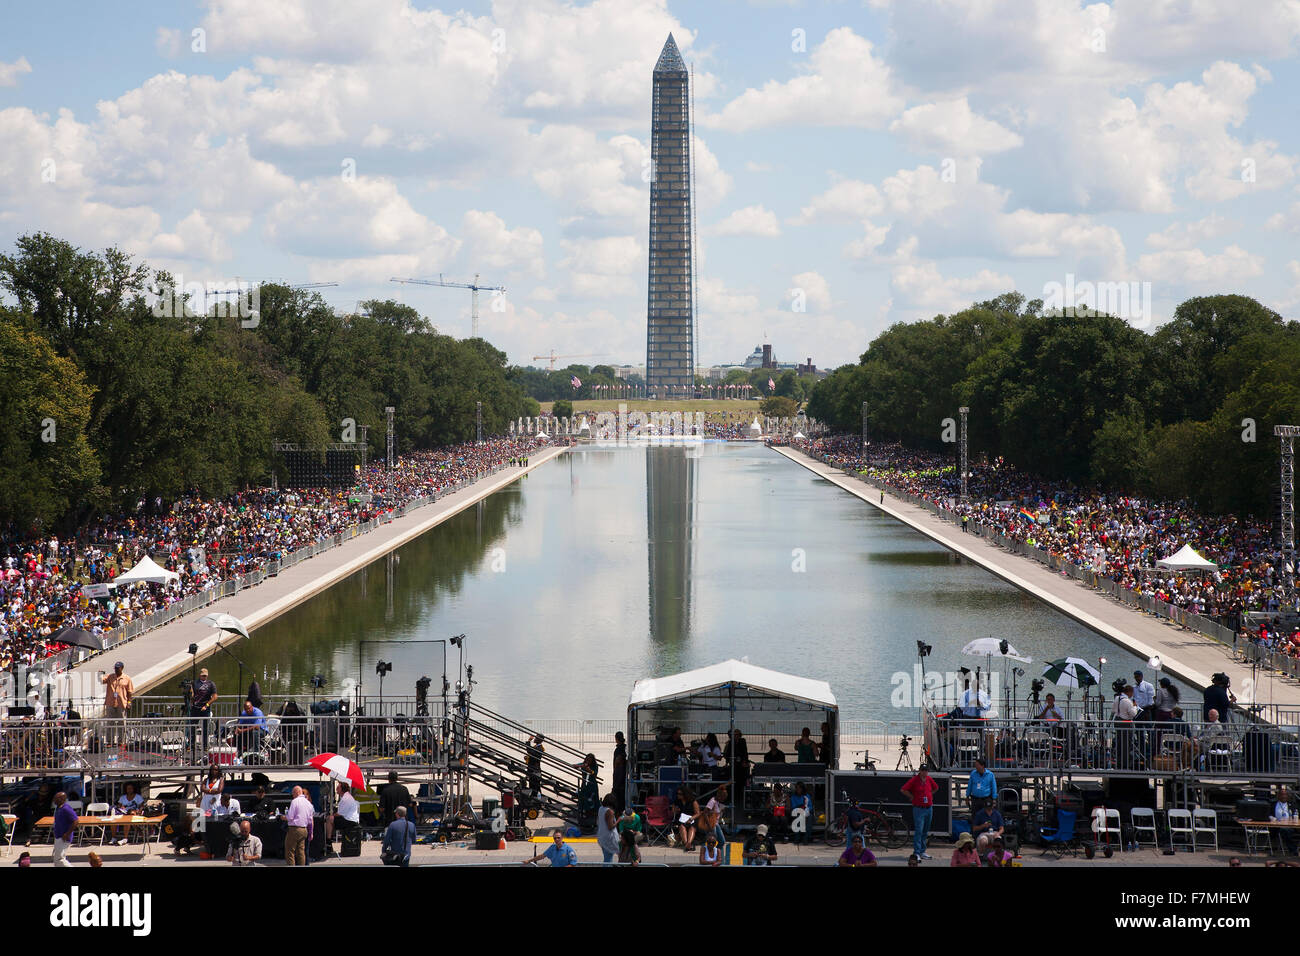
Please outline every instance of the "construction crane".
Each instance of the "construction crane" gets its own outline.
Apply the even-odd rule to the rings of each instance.
[[[602,357],[611,353],[594,353],[578,354],[558,355],[553,351],[548,355],[538,355],[532,356],[532,360],[544,359],[548,359],[549,363],[549,370],[554,372],[556,360],[560,358],[595,357]]]
[[[475,273],[473,283],[464,283],[444,280],[440,274],[438,280],[430,280],[411,278],[393,278],[389,281],[401,283],[408,283],[444,287],[471,289],[472,294],[472,337],[479,338],[478,291],[484,291],[505,293],[505,286],[486,286],[478,284],[479,274]]]

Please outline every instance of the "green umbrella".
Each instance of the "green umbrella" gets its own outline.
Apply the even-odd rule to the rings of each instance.
[[[1042,674],[1044,678],[1051,681],[1058,686],[1069,688],[1095,686],[1099,684],[1101,674],[1083,659],[1068,657],[1049,662]]]

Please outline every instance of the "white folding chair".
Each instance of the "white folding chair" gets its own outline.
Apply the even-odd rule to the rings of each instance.
[[[1180,836],[1184,838],[1189,848],[1195,853],[1196,844],[1191,811],[1184,809],[1169,809],[1166,814],[1167,821],[1170,837],[1171,848],[1176,848]]]
[[[1204,835],[1212,839],[1214,848],[1217,852],[1219,847],[1218,842],[1218,817],[1216,812],[1209,809],[1197,808],[1192,811],[1193,835],[1194,846],[1198,844],[1200,838]]]
[[[1122,849],[1122,835],[1120,814],[1118,810],[1099,806],[1092,809],[1091,828],[1095,842],[1099,843],[1104,842],[1108,844],[1113,841],[1117,848]]]
[[[4,842],[0,844],[0,856],[7,855],[12,846],[17,822],[17,816],[5,812],[3,816],[6,827],[6,837]]]
[[[978,731],[963,730],[958,732],[956,742],[957,762],[960,767],[973,767],[975,759],[981,755],[981,736]]]
[[[1250,822],[1244,822],[1243,826],[1248,853],[1253,855],[1258,851],[1261,837],[1266,846],[1268,854],[1272,855],[1272,828],[1261,826],[1252,826]]]
[[[1149,808],[1135,807],[1130,811],[1130,824],[1134,832],[1134,842],[1140,846],[1146,843],[1141,835],[1149,833],[1153,848],[1159,849],[1158,831],[1157,831],[1155,811]]]
[[[97,802],[89,804],[86,808],[86,815],[91,816],[107,817],[111,812],[111,806],[105,802]],[[99,830],[100,846],[104,844],[106,837],[106,827],[101,825],[81,827],[83,833],[89,830]],[[90,834],[86,834],[88,838]]]

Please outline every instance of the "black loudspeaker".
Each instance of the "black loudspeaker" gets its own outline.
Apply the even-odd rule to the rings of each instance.
[[[1273,807],[1266,801],[1243,799],[1236,802],[1236,818],[1259,822],[1268,820]]]
[[[1269,773],[1273,772],[1275,763],[1271,740],[1267,734],[1257,729],[1250,729],[1243,737],[1243,753],[1246,772]]]
[[[476,832],[475,839],[475,848],[479,850],[499,850],[501,837],[500,835],[490,830],[481,830]]]
[[[308,846],[308,854],[311,860],[319,860],[324,859],[326,847],[324,819],[322,815],[317,815],[314,824],[313,834]]]
[[[318,752],[332,752],[337,753],[339,749],[339,719],[335,716],[327,716],[317,721],[318,735]]]
[[[362,834],[359,827],[352,827],[341,830],[341,857],[357,857],[361,855]]]

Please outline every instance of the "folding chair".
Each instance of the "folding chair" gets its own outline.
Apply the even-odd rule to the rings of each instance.
[[[1123,843],[1122,838],[1121,818],[1119,810],[1098,806],[1093,809],[1090,824],[1094,842],[1099,844],[1104,843],[1109,846],[1113,840],[1115,848],[1122,850]]]
[[[6,834],[5,839],[0,845],[0,856],[7,855],[12,846],[17,822],[17,816],[4,811],[2,814],[6,828]],[[9,809],[6,805],[3,809],[7,811]]]
[[[1218,816],[1214,810],[1198,808],[1192,811],[1193,843],[1197,845],[1202,835],[1206,835],[1212,838],[1215,851],[1219,850],[1218,837]]]
[[[88,805],[86,809],[86,815],[91,816],[108,817],[111,812],[111,805],[105,802],[96,802]],[[98,829],[99,833],[101,846],[105,843],[107,828],[103,825],[94,825],[80,828],[82,835],[88,837],[86,831]]]
[[[957,732],[956,741],[956,756],[958,765],[967,768],[973,768],[975,759],[982,755],[981,746],[981,736],[978,731],[962,730]]]
[[[1035,766],[1053,766],[1053,739],[1051,734],[1042,730],[1030,730],[1025,733],[1024,738],[1026,742],[1030,763]]]
[[[1130,812],[1130,825],[1134,832],[1134,842],[1140,846],[1145,844],[1142,834],[1149,833],[1153,848],[1159,849],[1159,844],[1155,813],[1153,809],[1141,807],[1134,807]]]
[[[1075,830],[1077,815],[1075,811],[1059,809],[1055,812],[1057,816],[1057,827],[1040,827],[1040,835],[1045,847],[1042,856],[1051,851],[1055,852],[1058,859],[1067,853],[1076,855],[1075,842]]]
[[[1260,826],[1253,826],[1248,822],[1243,824],[1248,853],[1254,855],[1259,849],[1260,837],[1265,842],[1268,854],[1272,855],[1272,828]]]
[[[675,823],[672,804],[668,797],[660,795],[652,795],[647,797],[645,819],[647,846],[654,845],[661,840],[666,842],[671,834]]]
[[[1205,768],[1207,772],[1218,773],[1228,773],[1232,771],[1233,742],[1231,737],[1227,735],[1216,735],[1207,739],[1205,746]]]
[[[1196,844],[1191,811],[1184,809],[1171,809],[1166,812],[1166,816],[1170,839],[1171,850],[1176,847],[1180,835],[1185,839],[1190,849],[1195,852]]]

